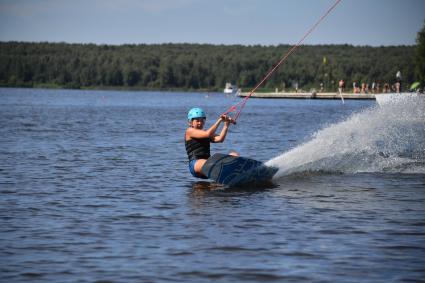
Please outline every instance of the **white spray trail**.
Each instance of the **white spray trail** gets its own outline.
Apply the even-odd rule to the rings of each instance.
[[[265,165],[278,167],[280,171],[274,176],[277,178],[294,173],[310,171],[340,172],[345,173],[370,172],[411,173],[425,174],[425,98],[413,100],[406,100],[383,107],[375,107],[353,115],[344,121],[332,125],[315,133],[311,140],[268,161]]]

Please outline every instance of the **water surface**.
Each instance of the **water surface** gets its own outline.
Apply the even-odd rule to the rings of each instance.
[[[388,110],[377,108],[374,101],[346,101],[250,99],[236,126],[232,127],[225,143],[213,145],[213,152],[239,151],[241,155],[272,163],[281,169],[272,185],[224,189],[190,177],[183,140],[187,111],[193,106],[203,107],[207,111],[209,125],[238,99],[218,93],[189,93],[0,89],[0,279],[5,282],[230,282],[394,282],[421,281],[425,276],[425,203],[424,111],[421,105],[410,105]]]

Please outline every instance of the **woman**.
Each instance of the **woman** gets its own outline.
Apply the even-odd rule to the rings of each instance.
[[[185,145],[189,160],[189,170],[194,177],[201,178],[206,178],[202,171],[202,167],[210,156],[210,143],[218,143],[223,142],[227,134],[230,123],[235,123],[230,117],[223,115],[207,130],[203,129],[205,124],[206,116],[202,108],[192,108],[188,113],[188,122],[189,126],[185,133]],[[223,121],[224,123],[223,127],[219,135],[215,134],[219,126]],[[231,155],[238,156],[238,154],[232,151]]]

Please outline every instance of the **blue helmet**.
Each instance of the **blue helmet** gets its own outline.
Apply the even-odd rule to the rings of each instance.
[[[206,115],[203,109],[199,108],[192,108],[188,113],[188,121],[192,121],[192,119],[198,118],[202,118],[206,119]]]

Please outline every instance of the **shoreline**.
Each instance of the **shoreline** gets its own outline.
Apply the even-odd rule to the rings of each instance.
[[[38,86],[27,87],[21,86],[0,86],[1,89],[34,89],[57,90],[96,91],[112,91],[135,92],[162,92],[177,93],[181,92],[198,93],[209,95],[214,93],[227,95],[220,90],[192,89],[162,89],[150,88],[144,89],[138,88],[116,87],[95,87],[73,88],[58,87]],[[314,99],[341,100],[341,95],[336,92],[325,92],[321,93],[307,92],[256,92],[250,97],[264,99]],[[358,93],[342,93],[343,99],[354,100],[376,100],[375,94],[369,93],[370,94]],[[248,96],[249,92],[240,92],[231,95],[236,97],[243,98]],[[376,95],[385,94],[383,93],[379,93]]]
[[[251,97],[260,98],[274,98],[297,99],[341,99],[341,95],[336,92],[325,92],[321,93],[307,92],[297,92],[299,93],[291,92],[268,92],[266,93],[253,93]],[[342,97],[345,99],[369,100],[375,100],[375,94],[369,93],[370,94],[347,93],[342,93]],[[246,93],[242,92],[236,95],[239,97],[246,97],[250,93]]]
[[[87,90],[92,91],[90,90],[97,91],[140,91],[163,92],[190,92],[211,93],[215,92],[219,93],[223,91],[221,90],[195,89],[189,89],[167,88],[150,88],[128,87],[105,87],[107,86],[99,87],[76,87],[74,88],[70,87],[45,85],[29,86],[10,86],[0,85],[0,87],[5,89],[9,88],[14,89],[36,89],[59,90],[80,90],[84,91]]]

